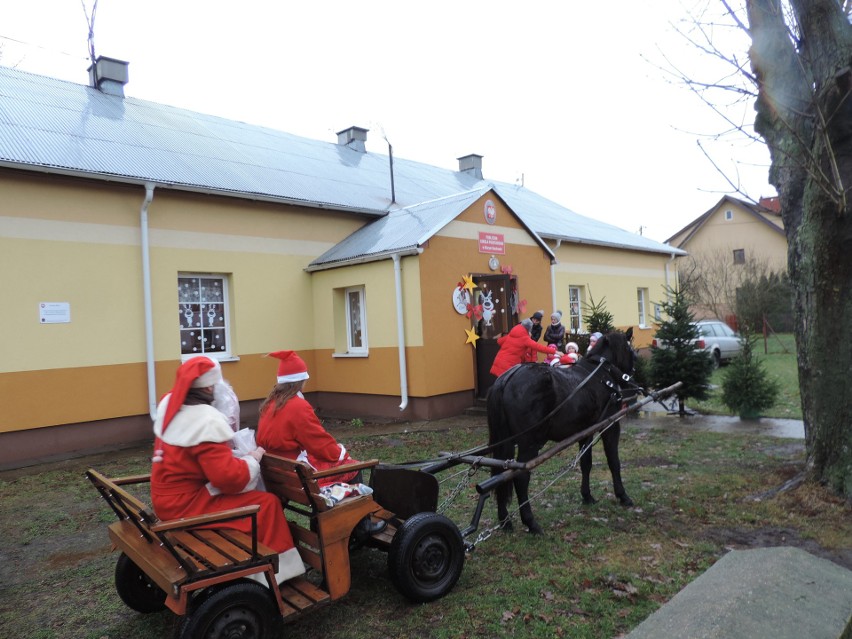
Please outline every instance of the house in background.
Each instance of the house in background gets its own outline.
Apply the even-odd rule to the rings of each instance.
[[[780,210],[780,203],[777,197],[761,198],[757,205],[726,195],[707,211],[665,241],[689,254],[676,258],[677,270],[683,275],[697,268],[704,278],[706,287],[713,290],[705,296],[718,299],[718,303],[700,305],[694,309],[697,318],[717,316],[724,320],[732,311],[730,302],[742,277],[752,274],[784,273],[787,269],[787,242]]]
[[[276,360],[264,356],[273,350],[294,349],[307,361],[311,375],[305,394],[323,416],[431,419],[460,413],[488,390],[497,337],[538,308],[563,310],[565,324],[583,330],[580,310],[590,295],[605,300],[618,328],[635,328],[639,347],[651,340],[652,303],[675,278],[672,261],[684,251],[577,214],[522,187],[484,179],[481,155],[463,156],[456,171],[366,151],[368,130],[353,126],[339,132],[337,142],[323,142],[124,96],[127,64],[102,57],[92,69],[90,87],[0,67],[0,297],[0,321],[6,338],[0,343],[0,466],[151,439],[151,417],[161,396],[170,389],[179,362],[201,352],[217,358],[241,400],[243,423],[254,426],[258,405],[275,383]]]

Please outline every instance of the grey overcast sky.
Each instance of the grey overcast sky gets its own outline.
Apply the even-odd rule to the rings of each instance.
[[[99,0],[94,25],[95,54],[129,61],[126,95],[265,126],[314,139],[336,142],[335,132],[353,125],[369,128],[367,150],[386,154],[389,140],[395,156],[456,170],[459,155],[481,154],[485,178],[524,185],[576,212],[663,241],[733,190],[698,146],[699,139],[718,166],[752,198],[775,194],[767,179],[768,154],[763,146],[712,137],[730,127],[689,91],[661,70],[667,58],[688,74],[717,81],[725,71],[674,31],[692,8],[678,0],[624,2],[445,0],[417,3],[387,0],[300,2],[288,0]],[[87,11],[94,0],[0,0],[0,61],[1,65],[84,84],[88,83]],[[732,119],[753,123],[752,104],[732,106]]]

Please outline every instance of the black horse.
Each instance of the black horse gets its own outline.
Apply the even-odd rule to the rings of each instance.
[[[627,395],[633,395],[636,388],[630,380],[634,371],[635,355],[631,345],[632,333],[632,327],[626,333],[612,332],[600,338],[588,355],[569,368],[558,368],[536,363],[520,364],[501,375],[490,389],[487,399],[490,450],[496,459],[514,459],[522,463],[534,459],[547,441],[560,441],[593,425],[619,411]],[[615,494],[623,506],[633,505],[622,484],[618,451],[620,426],[617,421],[601,435],[611,475]],[[543,532],[533,515],[528,499],[530,472],[524,472],[515,477],[513,481],[522,520],[531,533],[539,534]],[[511,484],[505,481],[495,489],[499,520],[505,529],[511,529],[507,506],[511,493]],[[585,504],[594,503],[589,484],[589,476],[592,465],[592,452],[590,447],[580,458],[582,474],[581,495]],[[502,468],[492,469],[492,475],[501,474]],[[579,442],[581,447],[590,441],[590,437]]]

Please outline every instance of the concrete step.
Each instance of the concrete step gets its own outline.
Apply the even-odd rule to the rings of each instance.
[[[627,635],[626,639],[852,639],[852,571],[796,548],[778,547],[729,552]]]

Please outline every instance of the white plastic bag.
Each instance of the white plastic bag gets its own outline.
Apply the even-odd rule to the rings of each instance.
[[[231,441],[233,449],[233,453],[235,457],[243,458],[257,448],[254,430],[249,428],[237,430]],[[261,475],[258,475],[256,484],[252,489],[265,491],[265,485]]]

